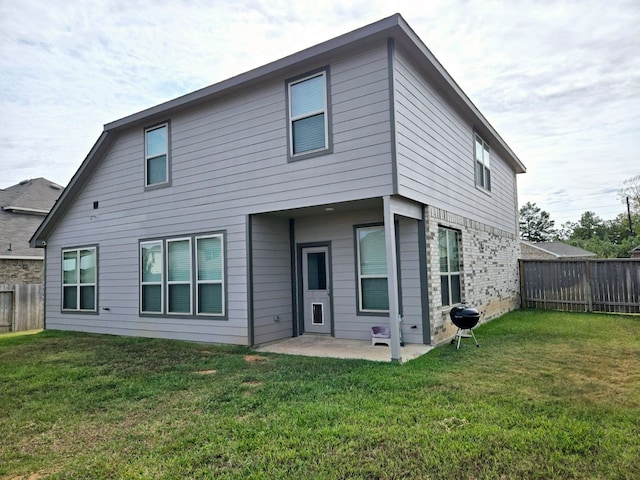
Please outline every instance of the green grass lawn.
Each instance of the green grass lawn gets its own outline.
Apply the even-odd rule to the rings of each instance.
[[[29,335],[0,335],[0,479],[200,478],[329,479],[353,478],[483,479],[587,478],[640,479],[640,317],[533,311],[517,311],[475,329],[482,348],[443,346],[405,365],[360,361],[258,354],[246,348],[50,331]]]

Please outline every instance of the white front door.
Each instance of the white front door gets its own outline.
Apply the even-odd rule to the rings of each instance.
[[[302,249],[302,268],[303,296],[304,332],[311,333],[331,334],[330,288],[329,249],[326,245],[317,247],[306,247]]]

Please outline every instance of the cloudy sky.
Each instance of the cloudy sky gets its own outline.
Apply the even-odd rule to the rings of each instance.
[[[44,177],[65,186],[102,131],[104,124],[243,72],[399,12],[526,165],[529,173],[519,176],[519,203],[531,201],[550,213],[556,224],[577,219],[587,209],[608,220],[625,209],[616,196],[624,180],[640,173],[640,0],[577,0],[573,1],[493,0],[295,0],[0,0],[0,189],[28,178]]]

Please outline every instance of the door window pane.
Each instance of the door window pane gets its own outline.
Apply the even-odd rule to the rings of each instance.
[[[327,290],[326,261],[326,257],[324,252],[307,253],[307,262],[308,270],[307,274],[308,278],[308,290]]]

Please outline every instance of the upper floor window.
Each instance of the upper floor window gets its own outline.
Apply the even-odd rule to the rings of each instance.
[[[475,171],[476,185],[490,191],[491,189],[491,178],[490,155],[490,151],[489,146],[478,134],[474,134],[475,140],[474,154],[475,158]]]
[[[378,226],[362,227],[356,228],[357,252],[359,312],[388,312],[389,308],[385,234],[384,226]]]
[[[145,130],[145,187],[169,184],[169,124],[165,123]]]
[[[97,249],[95,246],[82,248],[66,249],[62,250],[62,285],[63,289],[62,302],[62,311],[97,312],[97,274],[96,270],[97,260]]]
[[[324,151],[329,149],[329,120],[327,96],[327,69],[320,72],[288,83],[288,96],[289,146],[289,155],[293,157],[305,154]]]
[[[443,306],[452,305],[461,303],[460,261],[459,248],[460,232],[442,227],[438,229],[439,237],[439,255],[441,286],[441,298]]]

